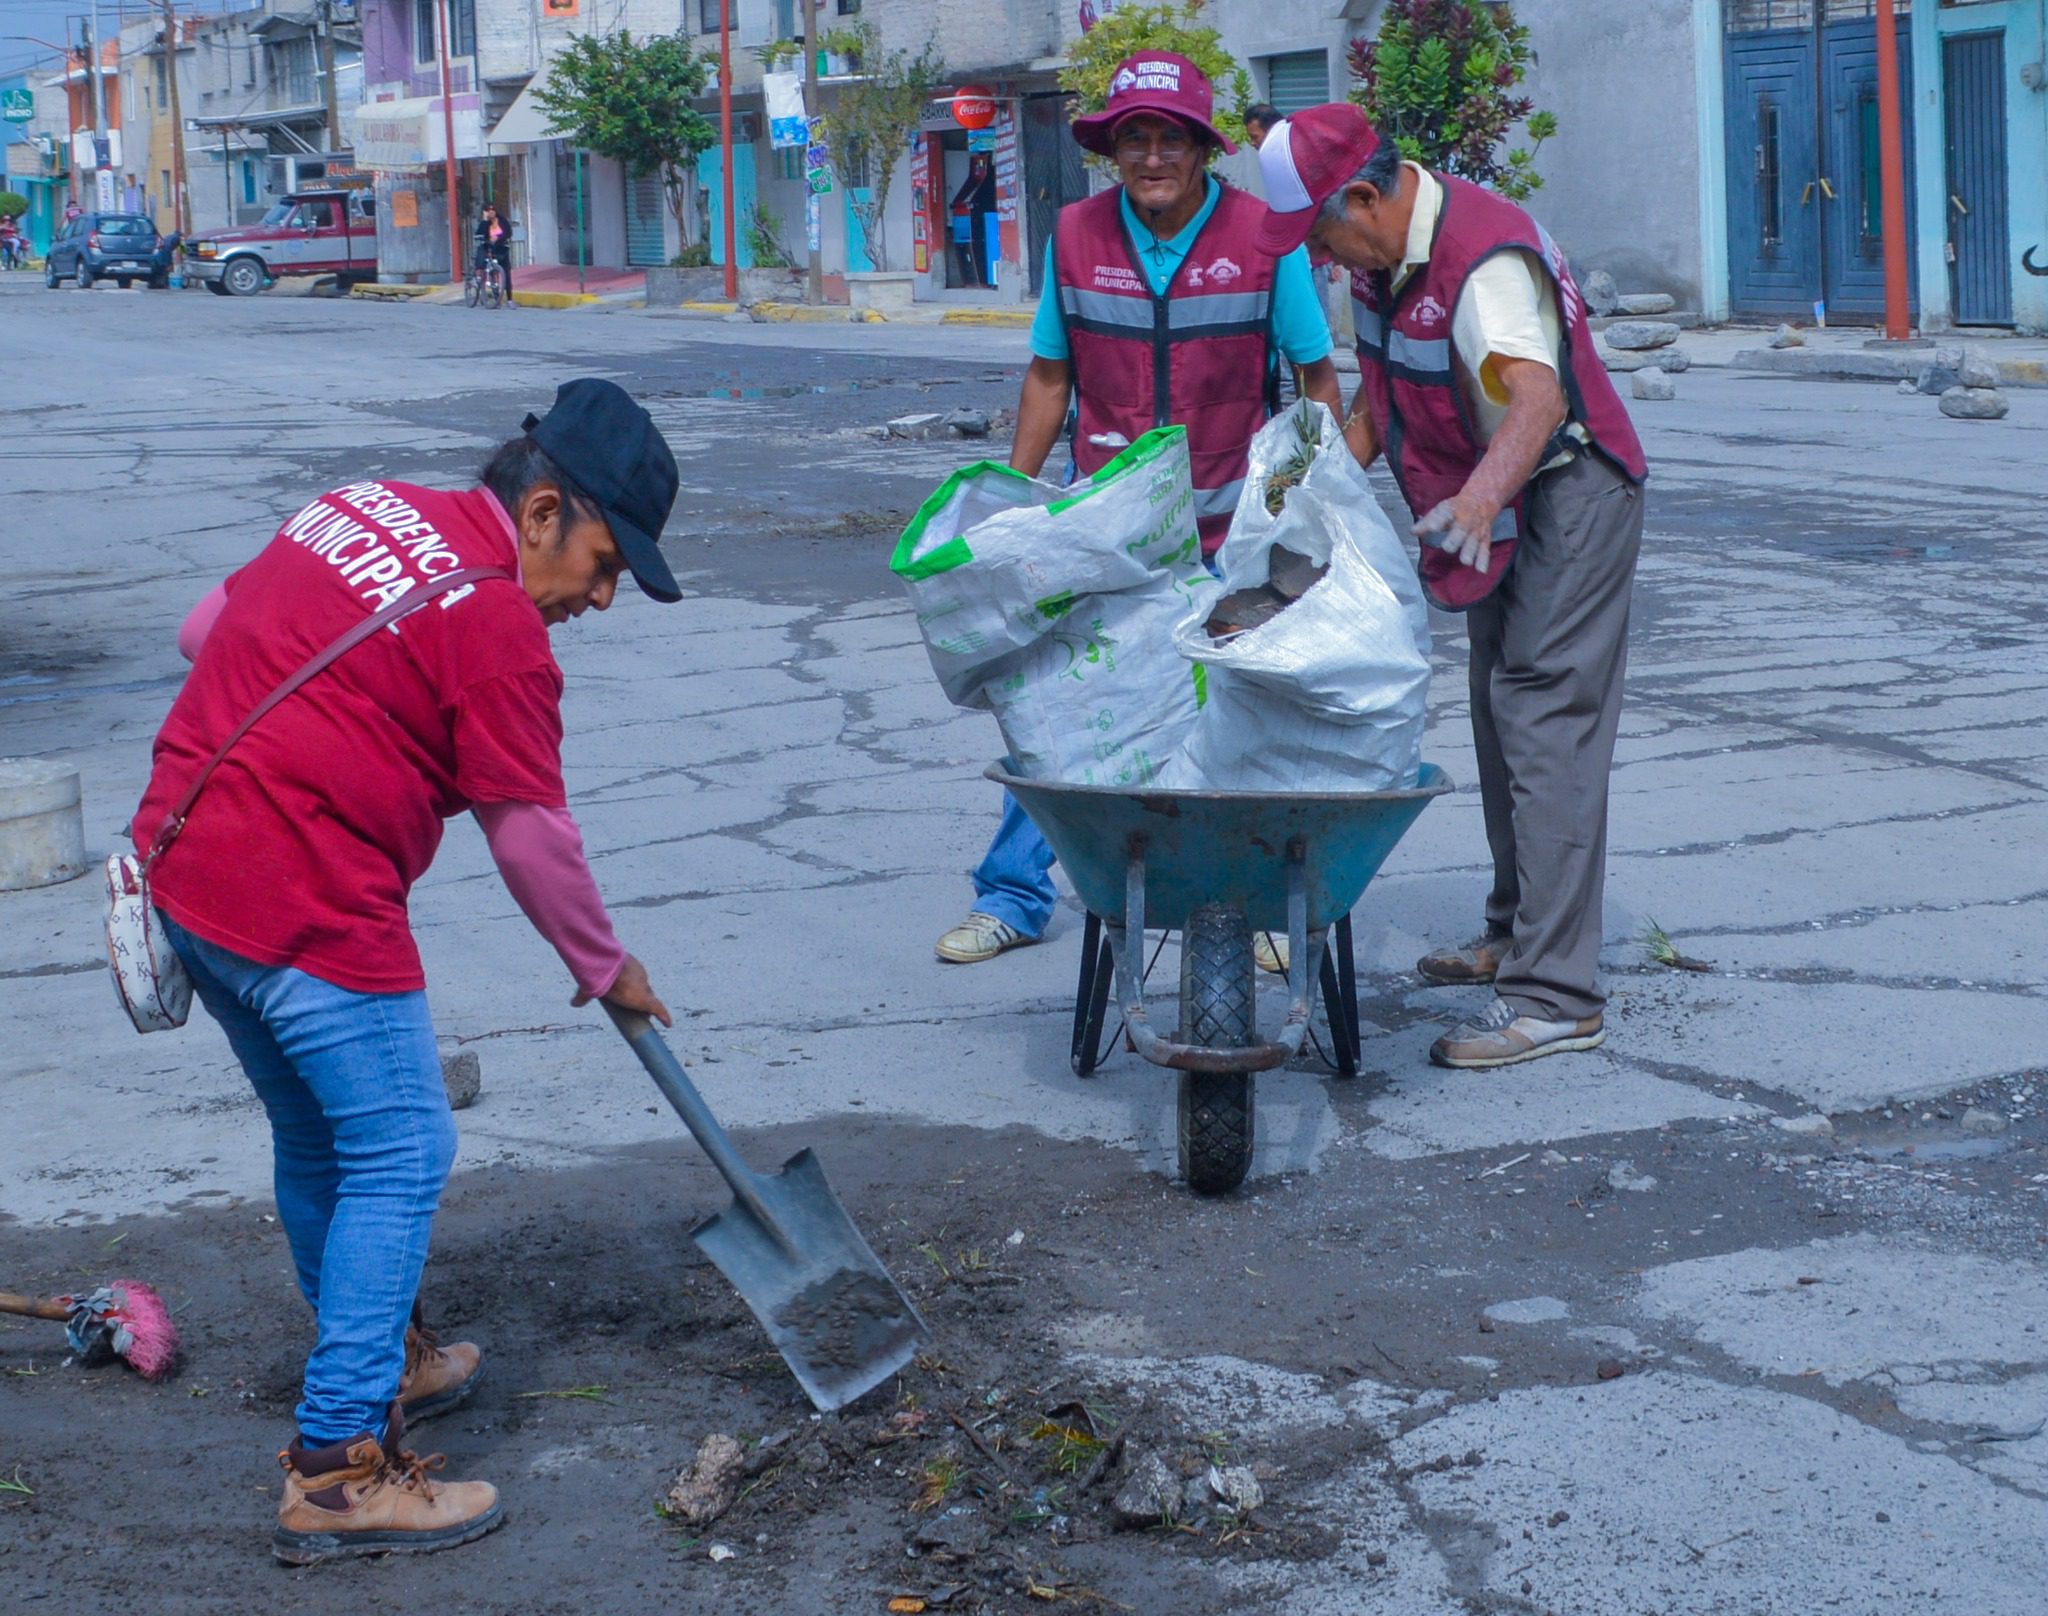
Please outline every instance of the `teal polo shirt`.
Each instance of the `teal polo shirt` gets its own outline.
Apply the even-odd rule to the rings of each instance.
[[[1325,312],[1316,294],[1312,271],[1305,248],[1296,248],[1277,262],[1272,295],[1272,330],[1277,347],[1291,364],[1306,365],[1328,358],[1333,346]],[[1214,176],[1206,176],[1207,189],[1203,205],[1184,228],[1168,240],[1159,239],[1139,220],[1126,191],[1120,190],[1120,208],[1134,254],[1156,296],[1164,293],[1218,204],[1222,187]],[[1057,289],[1055,243],[1048,239],[1042,292],[1032,328],[1031,345],[1034,356],[1065,362],[1071,355]]]

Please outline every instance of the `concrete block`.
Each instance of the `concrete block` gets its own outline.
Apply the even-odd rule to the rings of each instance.
[[[80,778],[78,770],[41,759],[0,759],[0,890],[18,890],[65,882],[85,873],[87,863],[83,837]]]

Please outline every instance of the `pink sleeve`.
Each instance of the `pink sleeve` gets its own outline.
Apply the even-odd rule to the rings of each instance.
[[[182,624],[177,637],[178,650],[187,661],[195,662],[203,644],[228,600],[226,583],[218,584],[197,604]]]
[[[579,830],[567,809],[522,802],[479,802],[474,810],[507,888],[537,930],[558,952],[580,990],[599,997],[613,987],[626,959],[587,863]]]

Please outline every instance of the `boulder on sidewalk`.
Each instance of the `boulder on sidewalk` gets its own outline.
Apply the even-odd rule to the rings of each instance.
[[[1594,270],[1581,280],[1580,288],[1588,308],[1596,316],[1608,316],[1615,312],[1620,300],[1617,286],[1611,274],[1604,270]]]
[[[1611,322],[1601,334],[1608,346],[1620,351],[1646,351],[1665,347],[1676,342],[1682,329],[1674,323],[1648,320]]]
[[[1676,298],[1666,293],[1637,293],[1620,295],[1614,312],[1624,315],[1638,317],[1652,316],[1670,313],[1676,308]]]
[[[2003,418],[2008,412],[2009,405],[2002,391],[1995,388],[1956,386],[1942,393],[1938,402],[1942,413],[1956,419],[1995,420]]]
[[[1768,343],[1768,347],[1775,350],[1804,346],[1805,340],[1803,334],[1789,324],[1781,323],[1776,329]]]

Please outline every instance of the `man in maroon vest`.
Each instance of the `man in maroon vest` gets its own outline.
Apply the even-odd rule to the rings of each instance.
[[[1083,147],[1115,162],[1122,184],[1063,209],[1048,249],[1043,296],[1032,334],[1033,359],[1023,384],[1010,465],[1036,477],[1053,450],[1075,400],[1074,473],[1091,475],[1149,430],[1174,423],[1187,428],[1202,549],[1211,557],[1223,542],[1247,470],[1249,442],[1265,421],[1276,352],[1300,370],[1302,393],[1342,413],[1326,322],[1304,250],[1263,253],[1256,244],[1266,209],[1247,193],[1224,187],[1207,172],[1213,154],[1236,149],[1212,124],[1212,86],[1192,60],[1148,51],[1119,65],[1105,109],[1075,121],[1074,136]],[[1022,811],[1007,799],[1003,824],[975,876],[975,909],[935,945],[941,961],[973,964],[1039,938],[1055,906],[1050,851]],[[1281,964],[1272,944],[1262,939],[1267,968]]]
[[[1490,1007],[1433,1043],[1431,1060],[1450,1067],[1495,1067],[1602,1043],[1605,999],[1599,987],[1608,785],[1622,696],[1630,598],[1643,521],[1644,453],[1595,348],[1582,298],[1559,251],[1532,217],[1490,191],[1401,160],[1355,105],[1315,107],[1277,125],[1259,151],[1270,211],[1261,246],[1275,253],[1303,243],[1351,268],[1362,379],[1348,434],[1362,464],[1383,452],[1415,519],[1424,585],[1438,607],[1467,612],[1472,718],[1485,820],[1495,870],[1484,932],[1470,943],[1423,957],[1418,970],[1436,983],[1494,984]]]

